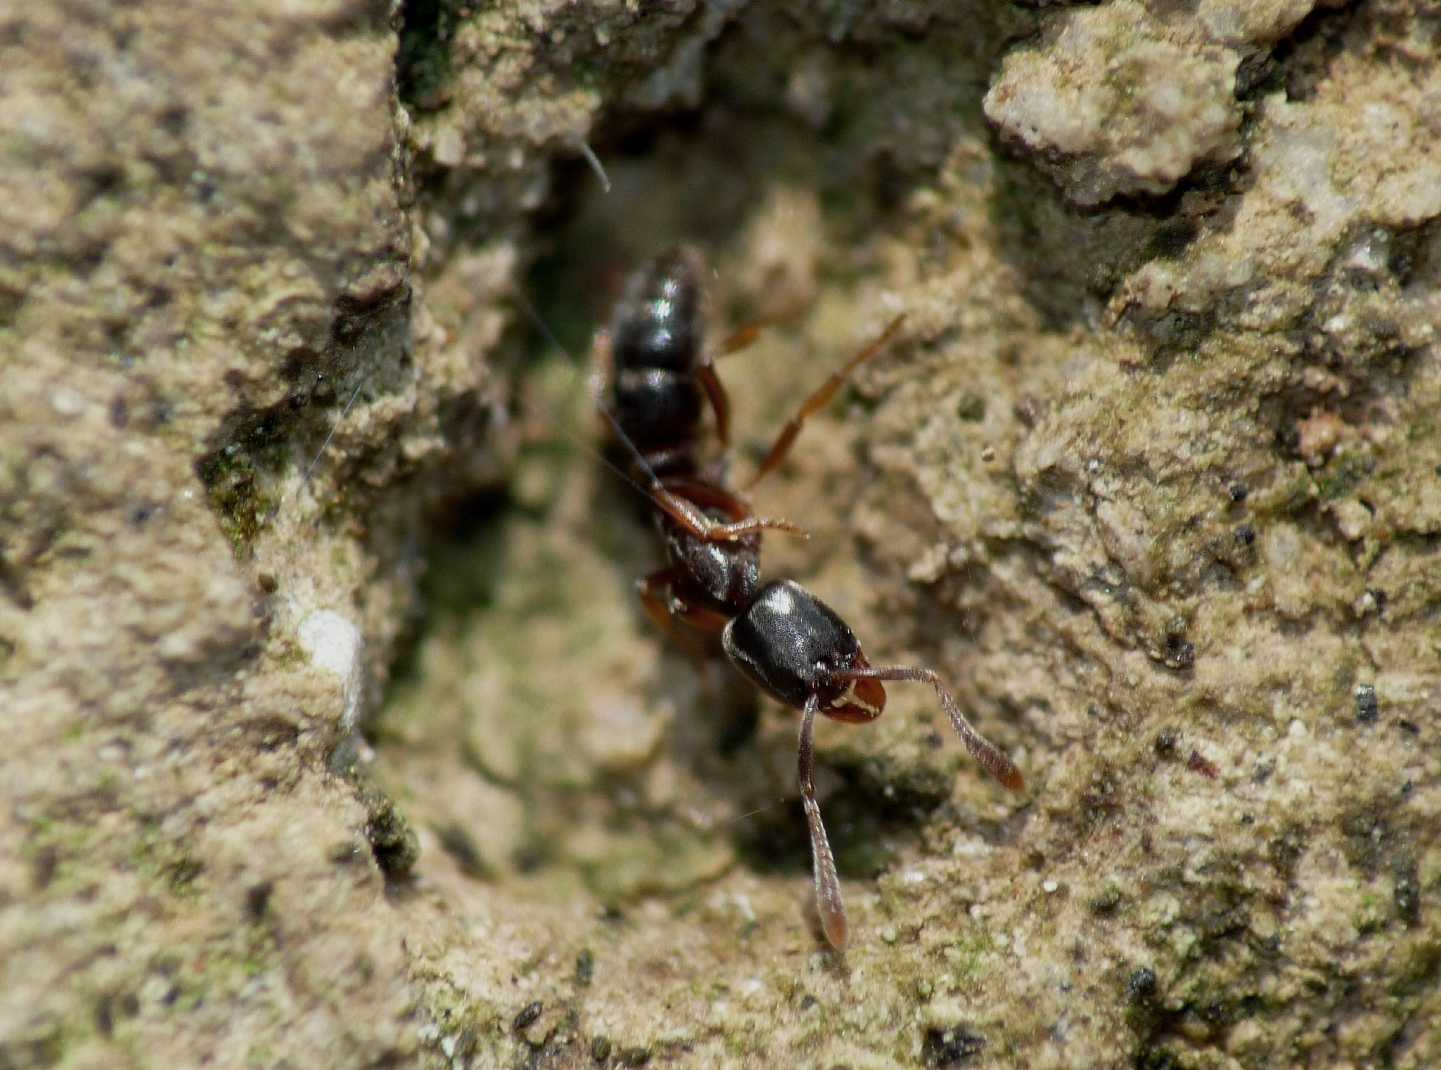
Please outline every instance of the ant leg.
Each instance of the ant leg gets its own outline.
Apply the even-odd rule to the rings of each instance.
[[[636,581],[636,589],[646,611],[653,621],[668,634],[676,634],[675,623],[670,611],[669,589],[673,578],[673,570],[667,568],[652,573]]]
[[[746,490],[751,489],[781,464],[790,451],[806,420],[828,404],[843,383],[860,365],[880,353],[904,323],[905,315],[895,318],[878,338],[850,359],[846,364],[831,375],[824,384],[804,402],[794,417],[789,420],[775,440],[755,475],[746,486]]]
[[[729,426],[730,408],[728,395],[715,370],[714,364],[708,359],[697,367],[696,373],[714,412],[718,437],[723,448],[729,446]]]
[[[742,350],[753,344],[759,335],[763,325],[761,322],[752,322],[737,330],[725,339],[718,348],[717,356],[726,356]]]
[[[652,573],[637,581],[636,588],[646,613],[661,630],[680,647],[699,665],[708,665],[707,653],[699,639],[681,626],[681,621],[688,621],[690,609],[682,607],[678,613],[670,592],[674,576],[673,569],[667,568]]]
[[[702,509],[667,489],[635,444],[626,434],[619,420],[609,406],[600,405],[600,412],[630,456],[635,466],[634,474],[644,481],[644,486],[630,475],[620,473],[689,533],[708,541],[732,541],[767,530],[782,531],[808,540],[810,532],[787,519],[750,516],[731,522],[721,523],[708,516]]]
[[[980,734],[962,713],[953,696],[933,670],[915,667],[891,666],[861,668],[835,673],[836,679],[874,679],[884,681],[912,681],[929,683],[935,690],[955,730],[974,759],[995,779],[1012,791],[1024,790],[1024,780],[1021,773],[1004,753]]]
[[[811,534],[804,528],[786,519],[754,516],[731,522],[721,523],[708,516],[692,503],[668,490],[657,481],[650,492],[656,504],[689,533],[707,541],[732,541],[767,530],[781,531],[806,540]]]
[[[695,372],[706,393],[715,415],[718,436],[723,447],[729,447],[729,426],[730,408],[728,395],[715,370],[715,358],[729,355],[749,347],[759,335],[761,328],[760,323],[752,323],[743,327],[725,339],[714,354],[707,353]]]
[[[810,694],[803,709],[798,741],[798,779],[811,842],[817,909],[827,940],[838,952],[844,952],[848,942],[848,923],[835,864],[815,795],[813,776],[814,767],[813,730],[815,715],[819,707],[819,695]]]
[[[730,408],[728,396],[715,370],[715,358],[727,356],[751,346],[760,334],[762,325],[758,323],[749,323],[725,339],[714,354],[708,352],[697,369],[697,376],[706,393],[715,415],[718,436],[723,447],[729,447],[729,424]]]

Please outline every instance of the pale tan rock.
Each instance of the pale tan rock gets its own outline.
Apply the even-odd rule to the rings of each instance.
[[[660,5],[599,2],[444,10],[433,28],[362,4],[102,5],[1,15],[0,121],[0,699],[8,741],[0,794],[0,1064],[20,1066],[1201,1066],[1441,1063],[1436,976],[1441,804],[1435,733],[1441,448],[1434,50],[1418,6],[1392,0],[1304,14],[1304,4],[966,8],[949,3]],[[746,735],[747,695],[717,663],[708,675],[649,627],[631,585],[660,562],[637,495],[595,458],[582,369],[527,333],[517,292],[578,350],[630,260],[679,239],[706,252],[716,335],[754,316],[774,319],[758,343],[721,366],[734,395],[739,479],[807,390],[902,311],[905,333],[821,416],[755,499],[812,527],[811,542],[766,538],[766,570],[810,585],[850,621],[874,661],[933,664],[1028,777],[1025,796],[1008,796],[978,775],[923,688],[896,685],[874,725],[819,727],[820,794],[843,865],[855,941],[840,963],[814,930],[795,793],[795,720],[766,704]],[[1065,57],[1118,120],[1082,129],[1074,160],[997,153],[982,101],[997,72]],[[1104,49],[1053,50],[1077,19],[1139,49],[1148,78],[1170,56],[1196,111],[1106,98]],[[1177,196],[1137,205],[1124,194],[1079,213],[1067,197],[1147,170]],[[1263,79],[1243,101],[1209,81],[1241,55]],[[614,181],[608,196],[576,157],[590,138]],[[1178,114],[1176,138],[1111,144]]]
[[[1058,18],[1038,47],[1011,53],[985,99],[986,115],[1007,136],[1042,157],[1075,203],[1094,206],[1121,194],[1163,194],[1201,164],[1225,164],[1239,153],[1240,110],[1233,96],[1239,57],[1235,51],[1187,39],[1146,16],[1144,5],[1134,0],[1122,0],[1097,7],[1078,8]]]

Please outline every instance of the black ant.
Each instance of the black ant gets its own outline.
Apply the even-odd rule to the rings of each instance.
[[[792,579],[760,582],[760,535],[765,528],[805,535],[790,521],[755,516],[747,502],[726,485],[723,470],[701,468],[698,436],[704,405],[711,405],[722,446],[729,442],[729,403],[710,354],[703,348],[697,261],[680,249],[662,255],[633,275],[608,332],[597,335],[597,356],[607,370],[609,397],[601,405],[631,459],[631,473],[653,502],[668,564],[639,582],[639,592],[649,614],[670,631],[678,624],[719,637],[726,656],[743,675],[776,700],[801,711],[797,775],[811,842],[818,913],[827,939],[840,952],[848,945],[848,925],[837,873],[814,791],[813,725],[816,713],[847,723],[865,723],[880,716],[887,700],[882,681],[918,681],[932,685],[957,734],[977,761],[1007,789],[1022,790],[1023,778],[1009,758],[974,729],[936,673],[926,667],[870,666],[854,633],[834,611]],[[749,487],[777,468],[791,449],[806,419],[825,406],[852,372],[884,349],[904,323],[901,315],[806,399],[772,444]],[[739,349],[756,333],[748,328],[721,346],[722,353]]]

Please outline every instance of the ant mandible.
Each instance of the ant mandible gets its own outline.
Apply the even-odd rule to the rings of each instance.
[[[698,260],[692,253],[677,249],[661,255],[633,275],[608,331],[597,334],[596,352],[610,396],[600,403],[620,443],[630,454],[630,473],[656,508],[654,517],[666,551],[667,565],[638,582],[646,611],[668,632],[680,626],[720,637],[721,648],[738,671],[771,697],[801,712],[798,747],[798,780],[812,848],[817,909],[827,940],[840,952],[848,945],[848,923],[834,860],[815,795],[813,729],[816,713],[847,723],[866,723],[880,716],[887,701],[883,681],[916,681],[931,685],[960,739],[985,770],[1010,790],[1021,791],[1024,779],[1009,758],[975,730],[935,671],[923,667],[870,665],[854,633],[831,608],[792,579],[760,581],[760,535],[766,529],[806,535],[788,520],[755,516],[746,500],[726,485],[723,466],[701,467],[698,438],[704,406],[710,404],[722,447],[729,444],[729,402],[710,353],[703,348]],[[855,369],[882,351],[904,324],[901,315],[808,397],[778,435],[747,489],[776,469],[789,452],[807,418],[825,406]],[[748,328],[721,345],[721,354],[742,348],[756,333]]]

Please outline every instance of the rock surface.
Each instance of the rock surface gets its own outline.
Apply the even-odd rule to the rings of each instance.
[[[0,1067],[289,1066],[1432,1066],[1441,1064],[1441,677],[1441,349],[1441,83],[1435,10],[1409,2],[1025,5],[741,3],[314,3],[37,5],[0,16],[0,701],[10,735],[0,806]],[[755,496],[814,529],[810,543],[768,538],[765,568],[810,585],[852,623],[874,661],[933,664],[1028,777],[1022,798],[983,781],[923,691],[896,685],[880,722],[820,727],[821,799],[838,849],[855,935],[844,960],[827,951],[813,919],[794,775],[794,721],[654,635],[632,595],[656,554],[633,493],[595,458],[582,373],[526,316],[580,350],[634,260],[676,240],[706,253],[714,334],[755,318],[773,324],[753,350],[726,359],[744,472],[807,389],[902,310],[907,327]],[[609,170],[609,195],[580,160],[589,141]]]

